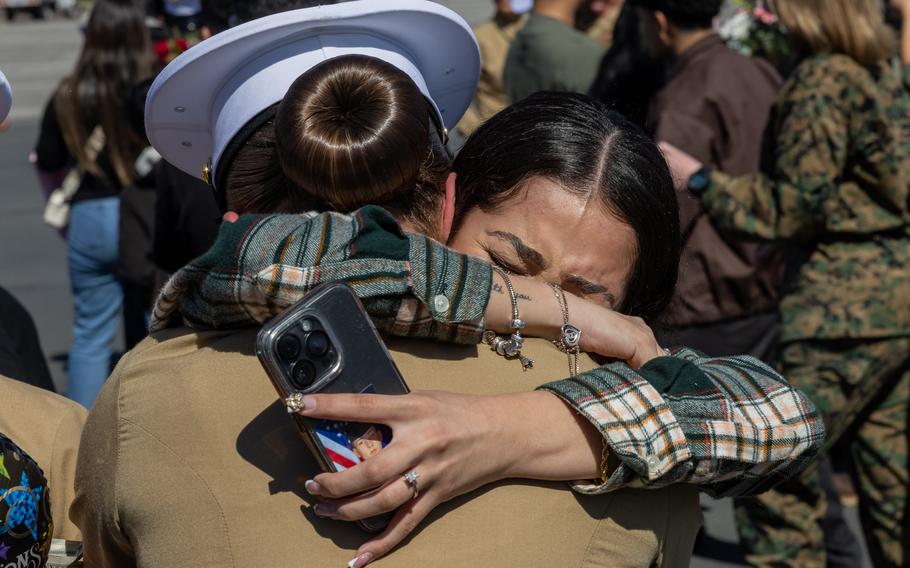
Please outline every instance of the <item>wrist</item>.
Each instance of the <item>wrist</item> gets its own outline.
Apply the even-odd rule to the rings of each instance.
[[[699,198],[710,187],[712,168],[703,165],[688,178],[687,187],[690,193]]]
[[[522,335],[553,340],[559,337],[562,321],[559,308],[550,286],[541,281],[521,276],[512,276],[512,283],[518,298],[519,316],[525,324]],[[501,275],[494,271],[490,300],[485,313],[487,329],[502,334],[511,333],[512,313],[511,301],[506,289],[506,285]]]
[[[580,479],[599,478],[601,456],[603,449],[603,437],[589,422],[555,394],[544,391],[506,395],[507,399],[499,401],[500,423],[503,443],[496,447],[507,452],[503,459],[502,478],[519,478],[556,481],[570,481]],[[533,423],[528,420],[529,416],[535,417]],[[542,429],[539,424],[547,425]]]

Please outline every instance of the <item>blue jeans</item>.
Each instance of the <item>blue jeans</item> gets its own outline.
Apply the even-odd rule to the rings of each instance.
[[[118,254],[119,198],[111,197],[78,202],[72,205],[68,236],[68,256],[71,285],[74,298],[73,342],[69,356],[69,372],[68,397],[90,408],[105,382],[111,370],[112,349],[119,321],[119,315],[123,300],[123,291],[117,276]]]

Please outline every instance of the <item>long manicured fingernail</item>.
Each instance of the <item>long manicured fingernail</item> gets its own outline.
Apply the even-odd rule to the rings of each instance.
[[[318,503],[314,505],[314,511],[317,516],[324,517],[329,517],[333,516],[337,513],[338,509],[337,505],[330,503]]]
[[[368,552],[355,558],[348,563],[348,568],[362,568],[371,562],[373,558],[373,554]]]
[[[289,414],[298,413],[305,411],[312,410],[315,408],[315,401],[313,398],[305,396],[301,393],[294,393],[285,400],[286,407]]]
[[[305,482],[305,488],[310,495],[317,496],[321,495],[322,489],[321,485],[313,480],[309,480]]]

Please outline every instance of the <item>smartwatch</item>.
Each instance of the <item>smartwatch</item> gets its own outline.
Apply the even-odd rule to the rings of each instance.
[[[707,190],[710,185],[712,171],[710,167],[703,166],[690,177],[688,181],[687,188],[693,195],[698,196],[702,195]]]

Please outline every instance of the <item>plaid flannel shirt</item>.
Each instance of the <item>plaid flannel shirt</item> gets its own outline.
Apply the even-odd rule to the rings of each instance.
[[[395,219],[381,207],[367,206],[350,215],[328,213],[293,215],[244,216],[235,223],[224,223],[212,249],[176,273],[163,288],[152,314],[151,329],[152,333],[174,325],[186,325],[195,329],[226,329],[263,324],[287,309],[320,283],[345,282],[356,291],[379,329],[399,336],[432,338],[466,344],[479,344],[484,327],[483,314],[489,301],[493,272],[487,263],[455,252],[424,236],[402,233]]]
[[[621,363],[607,365],[572,378],[544,385],[540,388],[560,396],[601,431],[620,464],[606,483],[576,482],[575,489],[581,493],[598,494],[624,487],[658,487],[681,482],[695,484],[708,494],[717,497],[755,495],[765,491],[804,469],[819,452],[825,438],[823,422],[810,400],[765,364],[749,356],[710,358],[684,347],[672,356],[655,359],[636,371]]]
[[[402,233],[394,219],[380,207],[366,207],[350,215],[326,214],[244,216],[236,223],[223,225],[214,248],[177,273],[165,287],[153,312],[152,331],[183,324],[198,329],[220,329],[262,324],[295,303],[320,282],[344,281],[355,289],[379,329],[394,335],[467,343],[479,343],[492,282],[490,265],[450,250],[426,237]],[[707,358],[684,348],[671,357],[658,358],[637,371],[620,362],[540,387],[561,397],[602,432],[608,445],[621,464],[605,484],[578,482],[573,487],[581,493],[601,493],[624,487],[657,487],[680,482],[695,484],[714,496],[747,495],[761,492],[801,470],[818,452],[824,437],[823,425],[810,401],[765,364],[749,357]]]

